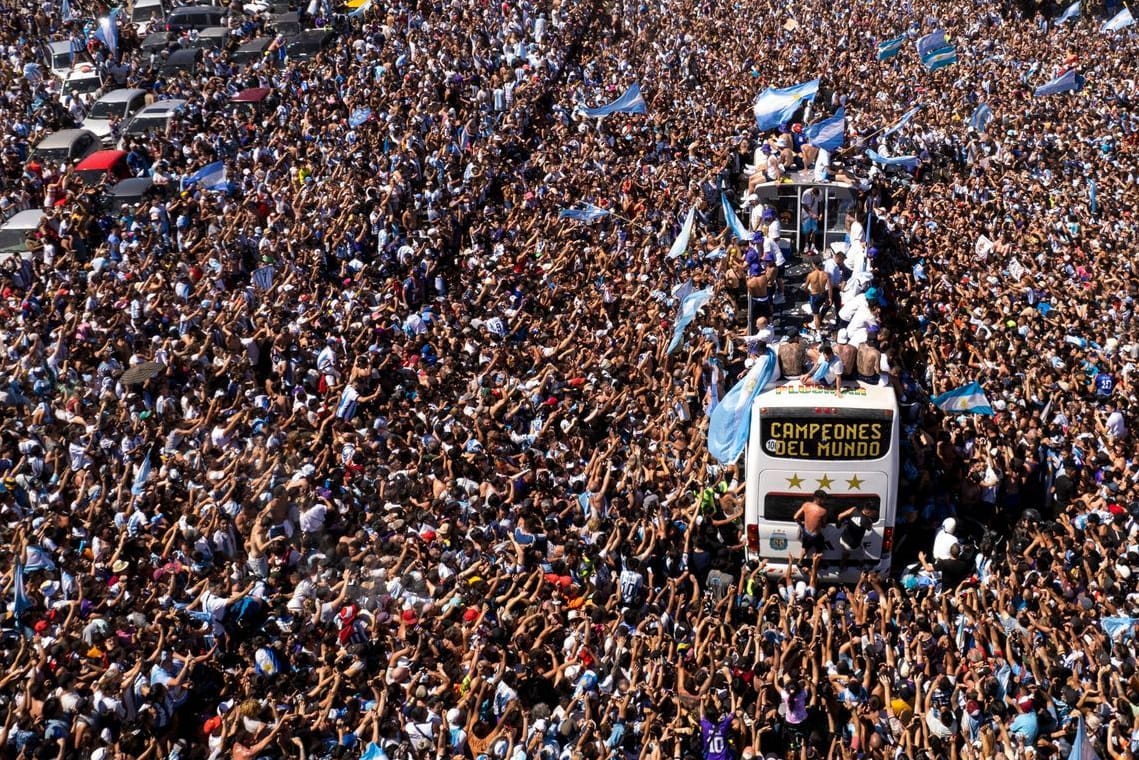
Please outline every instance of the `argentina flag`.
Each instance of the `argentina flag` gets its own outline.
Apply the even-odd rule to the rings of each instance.
[[[843,146],[845,141],[845,107],[840,107],[833,116],[810,125],[804,130],[804,134],[811,144],[832,152],[837,150]]]
[[[946,39],[945,31],[939,29],[916,40],[916,47],[919,58],[924,61],[927,55],[934,51],[948,46]]]
[[[711,412],[707,437],[708,450],[716,460],[725,465],[734,463],[745,448],[749,431],[750,411],[756,397],[772,379],[776,365],[776,358],[773,350],[768,348],[766,354],[757,360],[742,379],[733,386]]]
[[[634,82],[620,97],[608,104],[597,108],[581,108],[582,113],[589,118],[601,118],[615,113],[642,114],[647,113],[647,105],[642,95],[639,85]]]
[[[352,384],[345,387],[342,393],[335,413],[337,418],[350,422],[356,414],[358,405],[359,393]]]
[[[253,271],[251,275],[251,279],[254,286],[261,291],[268,291],[272,286],[275,268],[271,265],[266,265]]]
[[[182,180],[182,188],[187,189],[194,186],[199,185],[208,190],[216,189],[224,186],[227,180],[226,168],[224,162],[218,161],[205,166]]]
[[[17,561],[15,571],[15,575],[13,584],[14,590],[14,595],[12,609],[13,614],[16,620],[20,620],[23,614],[32,608],[32,603],[26,592],[24,573],[24,565],[22,561]]]
[[[919,163],[918,157],[914,155],[901,156],[895,157],[886,157],[871,149],[867,149],[866,154],[871,161],[887,166],[899,166],[909,169],[913,169],[917,167]]]
[[[893,39],[882,42],[877,45],[877,60],[882,61],[886,60],[898,54],[907,39],[906,35],[902,35]]]
[[[957,52],[955,46],[946,46],[936,49],[923,56],[922,61],[923,65],[931,72],[936,71],[957,62]]]
[[[1103,24],[1100,30],[1102,32],[1112,32],[1121,30],[1134,24],[1135,20],[1130,10],[1125,8]]]
[[[1034,97],[1042,97],[1074,91],[1081,89],[1082,83],[1075,69],[1069,69],[1068,71],[1034,90]]]
[[[964,386],[933,397],[930,401],[941,410],[951,413],[969,413],[993,416],[994,412],[980,384],[975,381]]]
[[[725,193],[721,193],[721,203],[723,212],[727,226],[738,240],[750,240],[750,234],[734,211]]]
[[[108,16],[100,18],[95,32],[96,38],[100,40],[108,49],[113,56],[117,58],[118,52],[118,37],[117,20],[120,10],[116,9],[111,11]]]
[[[969,127],[979,132],[984,132],[987,126],[993,117],[991,109],[986,103],[981,103],[974,111],[969,121]]]
[[[584,202],[580,204],[581,208],[565,209],[559,210],[559,218],[566,219],[570,219],[587,223],[595,221],[612,213],[606,209],[596,206],[592,204]]]
[[[898,121],[889,127],[882,133],[881,137],[885,138],[898,131],[908,123],[921,109],[923,105],[919,104],[901,116]]]
[[[689,211],[681,231],[674,242],[667,256],[670,259],[678,258],[687,251],[693,228],[695,219],[695,209],[693,206]]]
[[[673,334],[666,353],[670,354],[680,345],[685,328],[694,320],[698,311],[711,300],[714,292],[712,286],[701,290],[692,292],[683,299],[674,327]]]
[[[1080,15],[1081,7],[1081,0],[1075,0],[1077,1],[1068,6],[1058,19],[1054,22],[1058,25],[1066,23],[1067,21]]]
[[[756,100],[753,108],[758,128],[762,130],[773,129],[791,120],[802,101],[813,101],[818,92],[820,80],[816,79],[786,88],[779,89],[768,87]]]

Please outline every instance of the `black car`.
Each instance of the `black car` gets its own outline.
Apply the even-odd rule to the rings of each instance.
[[[316,56],[319,52],[329,49],[335,42],[337,35],[330,30],[308,30],[288,38],[285,44],[286,54],[289,60],[307,60]]]
[[[202,30],[212,27],[227,26],[229,14],[227,9],[217,6],[201,5],[199,6],[185,6],[174,8],[166,18],[166,31],[174,33],[191,30]]]

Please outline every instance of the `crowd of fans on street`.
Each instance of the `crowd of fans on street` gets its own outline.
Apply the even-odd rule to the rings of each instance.
[[[1139,457],[1134,441],[1139,150],[1136,27],[1101,33],[1106,10],[1089,3],[1062,27],[1052,23],[1063,9],[986,2],[714,3],[698,0],[377,1],[360,12],[314,2],[302,23],[336,31],[336,43],[308,60],[290,60],[280,44],[243,66],[212,50],[195,73],[162,74],[125,22],[114,52],[95,34],[104,6],[6,1],[0,28],[2,62],[0,216],[45,207],[28,254],[0,263],[0,656],[0,757],[71,759],[444,758],[1018,760],[1030,758],[1126,759],[1138,751]],[[906,411],[898,530],[910,552],[891,578],[868,574],[851,587],[820,585],[818,557],[791,558],[787,575],[771,575],[742,554],[743,469],[715,463],[704,444],[708,410],[750,367],[761,341],[775,348],[787,374],[830,387],[843,377],[892,386]],[[42,137],[81,121],[86,109],[35,63],[47,41],[71,38],[112,83],[189,103],[166,131],[124,138],[132,170],[155,181],[154,195],[114,211],[69,167],[28,160]],[[779,215],[748,207],[758,185],[821,171],[856,188],[845,246],[823,249]],[[816,100],[781,129],[759,132],[749,106],[759,90],[822,78]],[[957,46],[958,63],[930,73],[911,50],[878,62],[876,44],[941,28]],[[823,168],[802,127],[846,106],[846,145]],[[929,396],[978,380],[994,406],[993,416],[943,414]],[[670,355],[678,289],[716,292]],[[648,113],[586,119],[577,107],[609,102],[637,82]],[[232,44],[268,33],[265,15],[232,8]],[[1075,66],[1085,81],[1080,91],[1035,99],[1034,87]],[[742,241],[725,230],[719,195],[725,189],[756,236]],[[272,90],[262,108],[233,111],[228,98],[249,86]],[[691,207],[698,230],[684,256],[665,257]],[[182,179],[220,160],[228,181],[215,190]],[[919,157],[915,170],[870,164],[864,150]],[[588,224],[558,215],[586,202],[610,213]],[[983,132],[968,124],[982,102],[994,113]],[[883,130],[920,102],[916,117],[884,138]]]

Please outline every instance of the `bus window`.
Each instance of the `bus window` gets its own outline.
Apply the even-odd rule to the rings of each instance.
[[[827,188],[825,199],[825,219],[824,245],[828,246],[835,242],[843,242],[846,236],[845,221],[847,214],[855,210],[855,204],[851,192],[848,188]]]
[[[775,522],[793,522],[795,514],[810,495],[770,492],[765,495],[763,511],[763,519]],[[881,499],[877,494],[855,495],[844,495],[833,498],[831,513],[836,514],[852,507],[872,506],[876,511],[881,512]]]

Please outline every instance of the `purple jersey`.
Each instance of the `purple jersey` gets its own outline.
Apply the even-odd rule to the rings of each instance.
[[[734,717],[729,714],[721,719],[718,724],[714,724],[703,717],[700,722],[702,735],[704,756],[705,760],[734,760],[734,756],[729,743],[729,728]]]

